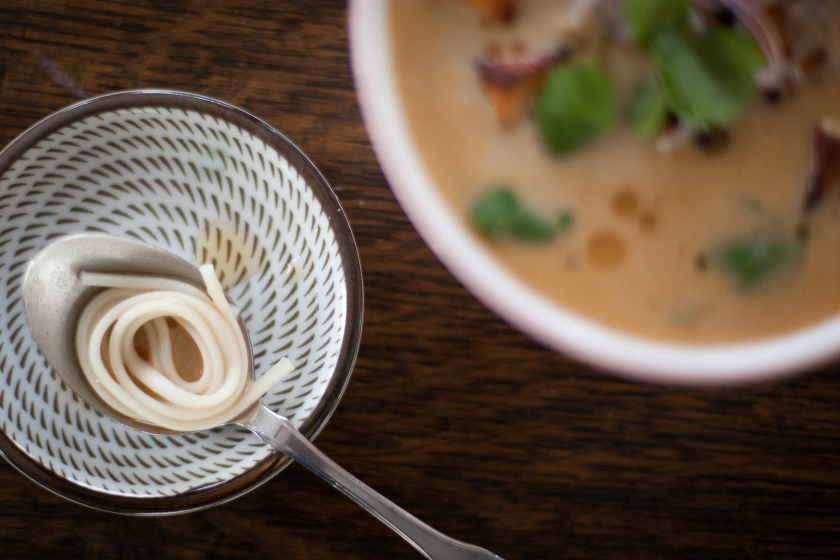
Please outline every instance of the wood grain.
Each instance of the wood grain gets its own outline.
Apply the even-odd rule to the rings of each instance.
[[[342,465],[416,515],[451,535],[489,548],[507,559],[827,559],[840,557],[840,368],[836,364],[791,380],[742,388],[689,390],[630,384],[547,351],[501,322],[458,284],[420,240],[391,194],[372,152],[356,103],[347,48],[345,3],[337,0],[282,1],[4,0],[0,5],[0,144],[5,144],[37,120],[62,107],[92,95],[132,88],[165,88],[197,92],[239,105],[282,131],[318,165],[336,189],[357,236],[366,282],[366,312],[362,347],[349,390],[317,443]],[[99,513],[56,498],[0,462],[0,558],[203,559],[365,559],[419,558],[413,549],[314,476],[296,465],[245,497],[207,511],[167,518],[132,518]]]

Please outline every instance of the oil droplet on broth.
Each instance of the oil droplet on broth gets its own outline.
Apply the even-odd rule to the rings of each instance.
[[[246,281],[259,270],[266,257],[266,252],[260,245],[256,236],[239,231],[232,225],[223,222],[207,222],[196,238],[195,245],[196,252],[194,262],[198,266],[208,263],[212,263],[222,286],[226,291]]]
[[[625,254],[625,249],[624,244],[619,237],[610,232],[595,232],[589,239],[587,243],[586,252],[587,261],[594,269],[609,269],[618,267],[623,262]]]
[[[612,201],[612,207],[615,214],[622,218],[629,218],[633,216],[638,209],[639,205],[638,199],[633,190],[629,186],[614,194]]]

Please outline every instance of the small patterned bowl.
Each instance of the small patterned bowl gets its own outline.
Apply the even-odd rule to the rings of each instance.
[[[270,408],[287,417],[309,438],[314,437],[332,414],[348,382],[360,341],[363,306],[361,269],[352,232],[336,196],[314,165],[280,133],[246,112],[213,99],[180,92],[129,91],[87,100],[55,113],[24,132],[0,153],[0,323],[0,452],[13,466],[42,486],[73,501],[106,511],[141,514],[170,514],[204,508],[230,500],[269,480],[291,461],[268,448],[246,429],[228,426],[189,435],[158,436],[137,432],[96,412],[62,383],[40,354],[25,323],[20,287],[27,262],[50,240],[74,232],[103,232],[138,239],[198,263],[214,261],[223,284],[239,307],[253,343],[255,368],[259,375],[284,355],[298,368],[262,399]]]

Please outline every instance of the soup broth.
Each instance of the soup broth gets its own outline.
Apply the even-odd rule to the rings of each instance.
[[[803,213],[803,194],[810,167],[812,126],[827,118],[840,119],[840,80],[831,77],[801,89],[795,95],[773,104],[757,94],[730,129],[726,148],[712,151],[690,146],[665,154],[653,140],[638,138],[626,123],[619,121],[608,131],[568,155],[551,155],[532,119],[523,119],[510,129],[499,125],[475,68],[489,46],[527,44],[531,49],[548,49],[557,43],[558,18],[565,3],[554,0],[521,1],[514,24],[505,25],[489,22],[466,3],[449,0],[398,0],[389,4],[393,63],[405,115],[418,150],[440,192],[492,254],[527,284],[567,308],[615,329],[649,338],[686,343],[722,343],[746,341],[783,334],[823,320],[840,312],[840,196],[830,192],[813,212]],[[514,191],[527,205],[546,217],[572,211],[574,224],[544,244],[486,237],[474,229],[469,219],[470,209],[481,196],[502,184]],[[735,240],[759,236],[789,240],[794,252],[766,279],[745,288],[718,263],[722,249]],[[625,101],[650,64],[632,48],[615,44],[603,51],[603,65],[615,84],[617,99]]]

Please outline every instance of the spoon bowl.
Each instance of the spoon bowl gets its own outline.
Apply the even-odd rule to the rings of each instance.
[[[136,241],[103,234],[79,234],[63,238],[42,249],[29,265],[23,283],[24,309],[28,325],[38,346],[60,377],[90,405],[104,414],[137,430],[153,433],[177,433],[124,415],[107,405],[90,386],[81,370],[75,344],[76,324],[86,304],[100,290],[81,283],[80,272],[99,272],[160,277],[183,281],[204,289],[202,278],[196,266],[175,255]],[[400,535],[427,558],[434,560],[491,560],[499,557],[481,548],[455,540],[439,532],[403,510],[348,473],[316,448],[289,420],[258,402],[237,417],[228,420],[251,430],[266,443],[300,463],[356,502]],[[246,327],[239,317],[239,325],[246,342],[249,372],[253,380],[254,372],[251,346]]]
[[[95,393],[82,372],[75,351],[76,325],[83,308],[100,289],[83,284],[78,275],[83,271],[164,277],[189,283],[203,290],[204,286],[200,273],[194,265],[168,252],[137,241],[104,234],[78,234],[65,237],[44,247],[30,263],[23,282],[24,310],[29,328],[39,348],[62,379],[86,402],[104,414],[135,429],[151,433],[174,433],[170,430],[137,420],[112,408]],[[250,341],[247,345],[250,370],[253,376],[253,360]],[[240,317],[239,322],[243,334],[247,337],[247,331]]]

